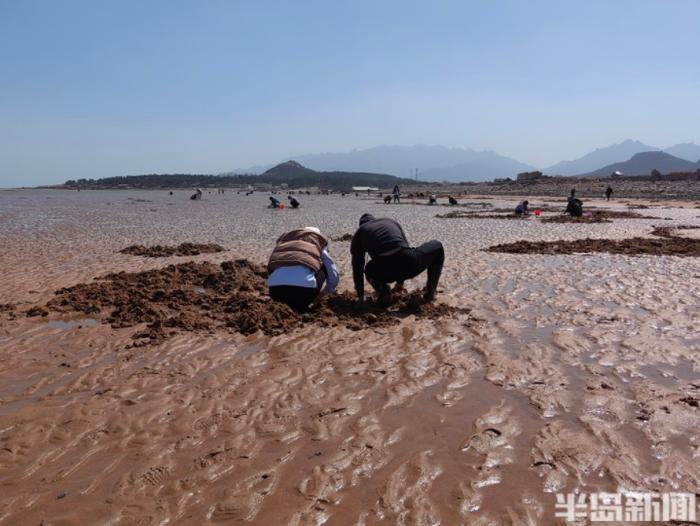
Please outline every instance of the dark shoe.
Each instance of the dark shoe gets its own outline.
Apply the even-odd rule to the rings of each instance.
[[[387,307],[391,305],[393,301],[393,297],[391,292],[387,287],[387,291],[378,295],[376,302],[378,306],[383,307]]]

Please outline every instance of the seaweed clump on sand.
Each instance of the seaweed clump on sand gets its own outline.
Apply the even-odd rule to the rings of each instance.
[[[81,284],[58,290],[45,307],[56,312],[76,311],[98,317],[115,328],[146,326],[134,333],[133,338],[144,344],[162,341],[178,331],[211,332],[221,329],[248,335],[260,331],[268,335],[282,334],[308,323],[324,326],[343,326],[358,330],[369,327],[381,327],[398,323],[400,319],[411,314],[430,319],[469,311],[439,303],[420,304],[418,293],[399,295],[389,308],[381,308],[370,300],[360,311],[349,293],[338,294],[325,299],[318,307],[307,313],[299,314],[284,304],[271,300],[267,294],[265,268],[243,259],[217,264],[206,262],[189,262],[158,269],[132,273],[121,272],[109,274],[91,283]]]
[[[8,319],[13,320],[16,318],[16,308],[14,304],[10,303],[0,303],[0,315],[5,315]]]
[[[691,230],[700,229],[700,226],[696,225],[678,225],[674,226],[655,227],[651,234],[659,237],[670,238],[683,238],[675,233],[676,231]]]
[[[435,218],[448,219],[462,218],[473,219],[523,219],[523,216],[516,216],[512,211],[506,215],[505,213],[499,214],[494,213],[492,214],[486,214],[479,211],[470,210],[468,211],[462,211],[458,210],[442,214],[437,214]]]
[[[584,239],[568,241],[563,240],[551,241],[519,241],[512,243],[501,244],[490,247],[485,251],[493,252],[523,254],[563,255],[585,253],[605,253],[625,255],[643,255],[691,257],[700,257],[700,239],[681,237],[673,234],[673,229],[679,227],[664,227],[655,229],[652,233],[658,238],[647,238],[637,237],[619,240],[613,239]]]
[[[192,256],[203,254],[216,253],[226,251],[223,247],[217,244],[205,244],[183,243],[175,247],[171,246],[156,245],[148,247],[141,245],[132,245],[121,250],[120,253],[138,256],[149,257]]]
[[[659,219],[658,217],[650,216],[646,216],[635,212],[610,210],[595,210],[587,214],[579,217],[567,215],[560,215],[548,217],[542,219],[542,223],[612,223],[611,219]]]
[[[348,233],[346,233],[338,237],[332,239],[332,241],[339,242],[348,242],[352,240],[353,235]]]

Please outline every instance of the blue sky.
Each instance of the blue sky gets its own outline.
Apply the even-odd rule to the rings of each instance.
[[[596,147],[632,138],[660,147],[700,139],[700,42],[697,36],[700,2],[694,0],[652,1],[350,1],[140,1],[0,0],[0,186],[44,184],[75,178],[159,172],[215,173],[323,151],[345,151],[385,144],[435,144],[491,149],[539,167],[579,156]]]

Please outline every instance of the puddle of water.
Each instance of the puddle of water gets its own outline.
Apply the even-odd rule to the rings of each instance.
[[[255,344],[249,345],[244,347],[235,354],[235,358],[241,359],[245,358],[249,356],[265,349],[267,345],[263,344]]]

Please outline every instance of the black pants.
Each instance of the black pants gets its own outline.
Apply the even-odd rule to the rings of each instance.
[[[573,217],[581,217],[583,212],[582,207],[582,202],[577,199],[570,199],[565,212],[570,214]]]
[[[370,283],[381,293],[386,287],[386,283],[401,282],[415,277],[427,269],[429,281],[432,275],[440,275],[444,261],[444,247],[439,241],[432,240],[416,248],[406,248],[393,255],[373,258],[365,267],[365,273]]]
[[[297,312],[302,313],[308,310],[309,306],[318,296],[325,282],[326,276],[325,269],[322,268],[316,275],[317,286],[315,288],[284,285],[272,286],[269,289],[269,294],[272,299],[287,304]]]

